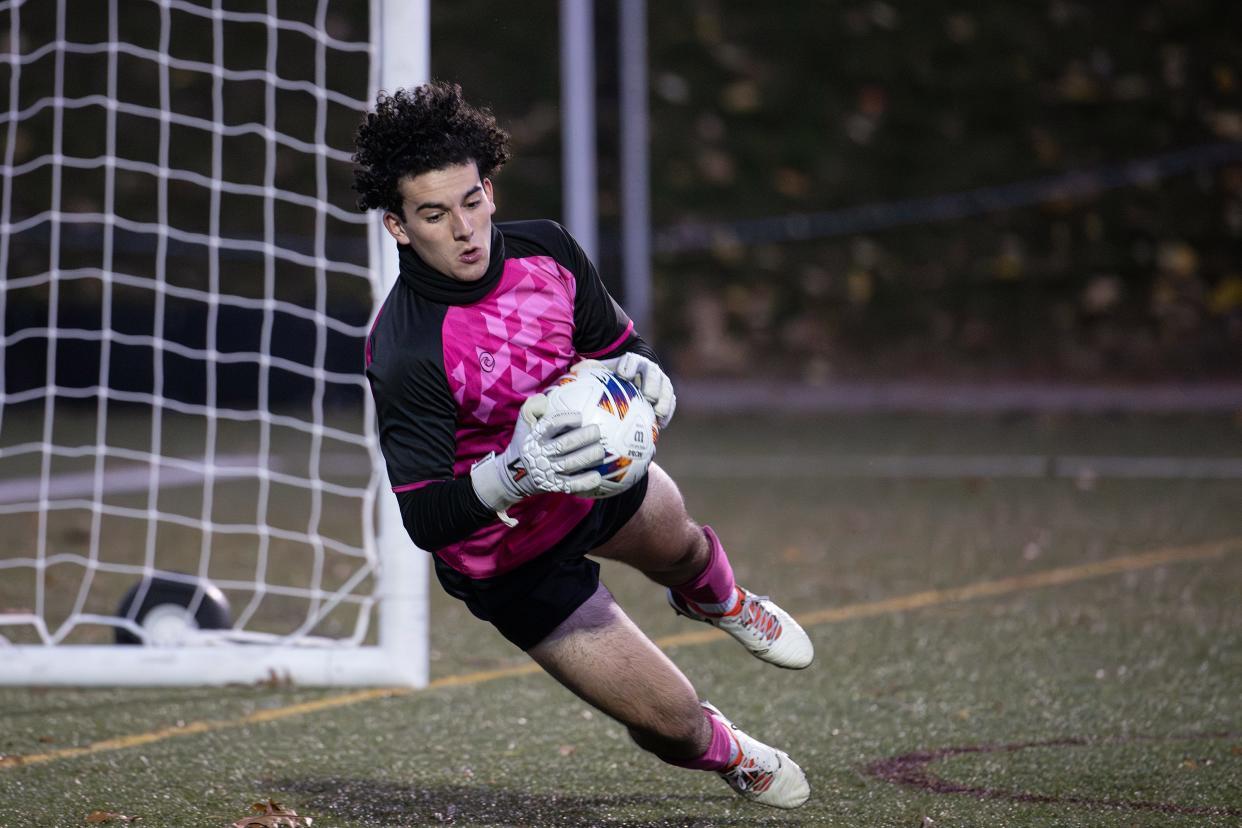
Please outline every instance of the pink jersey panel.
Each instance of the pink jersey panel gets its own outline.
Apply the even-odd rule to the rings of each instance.
[[[453,475],[465,475],[472,465],[490,452],[503,450],[509,444],[521,404],[531,395],[543,390],[575,361],[573,312],[576,287],[574,277],[551,257],[541,256],[507,260],[497,288],[477,304],[449,307],[443,323],[444,363],[450,389],[458,405],[457,444]],[[471,577],[484,577],[505,572],[545,551],[569,532],[592,508],[592,500],[551,494],[528,498],[508,510],[519,526],[510,528],[499,522],[488,526],[459,543],[439,550],[438,556],[455,569]]]
[[[498,287],[477,304],[449,307],[443,323],[444,364],[450,388],[458,407],[457,453],[454,473],[460,475],[489,451],[502,449],[508,443],[522,403],[527,397],[544,389],[574,361],[573,332],[574,278],[549,256],[507,260]]]
[[[538,556],[567,535],[591,511],[594,501],[564,494],[543,494],[530,497],[509,509],[507,513],[518,521],[518,525],[511,528],[498,521],[485,527],[461,542],[437,550],[436,555],[454,569],[472,578],[482,578],[504,573]]]

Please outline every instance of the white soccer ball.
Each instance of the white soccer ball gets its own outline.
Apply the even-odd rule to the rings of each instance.
[[[581,412],[583,425],[597,424],[606,454],[603,463],[596,468],[602,476],[602,482],[596,490],[582,495],[593,498],[607,498],[625,491],[642,479],[655,455],[659,431],[654,410],[634,384],[613,373],[600,362],[587,360],[577,364],[546,391],[548,412],[565,411]]]

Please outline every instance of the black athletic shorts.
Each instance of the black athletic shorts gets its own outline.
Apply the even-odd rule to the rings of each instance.
[[[474,616],[493,624],[503,636],[525,651],[542,640],[593,595],[599,583],[599,564],[584,556],[607,541],[639,510],[648,489],[645,475],[636,485],[619,495],[597,501],[590,512],[560,541],[539,556],[506,573],[488,578],[473,579],[453,569],[433,555],[436,574],[445,592],[464,601]]]

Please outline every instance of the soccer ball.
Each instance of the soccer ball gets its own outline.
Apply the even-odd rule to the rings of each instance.
[[[600,362],[587,360],[577,364],[568,372],[555,381],[546,393],[548,412],[566,411],[581,412],[583,425],[597,424],[606,454],[603,463],[595,468],[603,477],[598,488],[581,496],[599,499],[617,495],[635,485],[645,474],[655,454],[659,431],[652,406],[632,383],[613,373]]]

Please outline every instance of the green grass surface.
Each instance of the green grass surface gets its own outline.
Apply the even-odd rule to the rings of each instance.
[[[751,733],[787,749],[810,776],[814,797],[804,809],[784,813],[741,802],[714,776],[671,768],[633,748],[622,730],[540,674],[514,676],[376,699],[265,723],[239,723],[245,717],[342,692],[299,688],[0,690],[0,755],[33,756],[193,722],[227,723],[201,732],[54,761],[0,768],[0,826],[79,826],[95,808],[142,816],[146,826],[224,827],[245,814],[250,802],[271,797],[326,826],[694,826],[963,826],[1239,826],[1242,814],[1242,480],[887,479],[762,475],[750,480],[714,478],[694,470],[702,456],[960,453],[1242,456],[1242,428],[1226,417],[1091,419],[828,418],[786,421],[761,438],[752,423],[686,418],[668,430],[660,457],[680,482],[692,512],[723,536],[742,583],[772,595],[796,614],[1101,561],[1146,551],[1222,541],[1220,555],[1082,579],[1053,587],[1016,586],[1002,595],[810,626],[818,658],[806,672],[783,672],[752,659],[728,640],[669,648],[697,689]],[[432,678],[525,664],[525,658],[439,591],[433,593]],[[626,568],[606,563],[604,581],[653,638],[703,629],[669,613],[660,591]],[[944,751],[919,765],[925,786],[900,785],[867,771],[878,763],[917,752]]]

